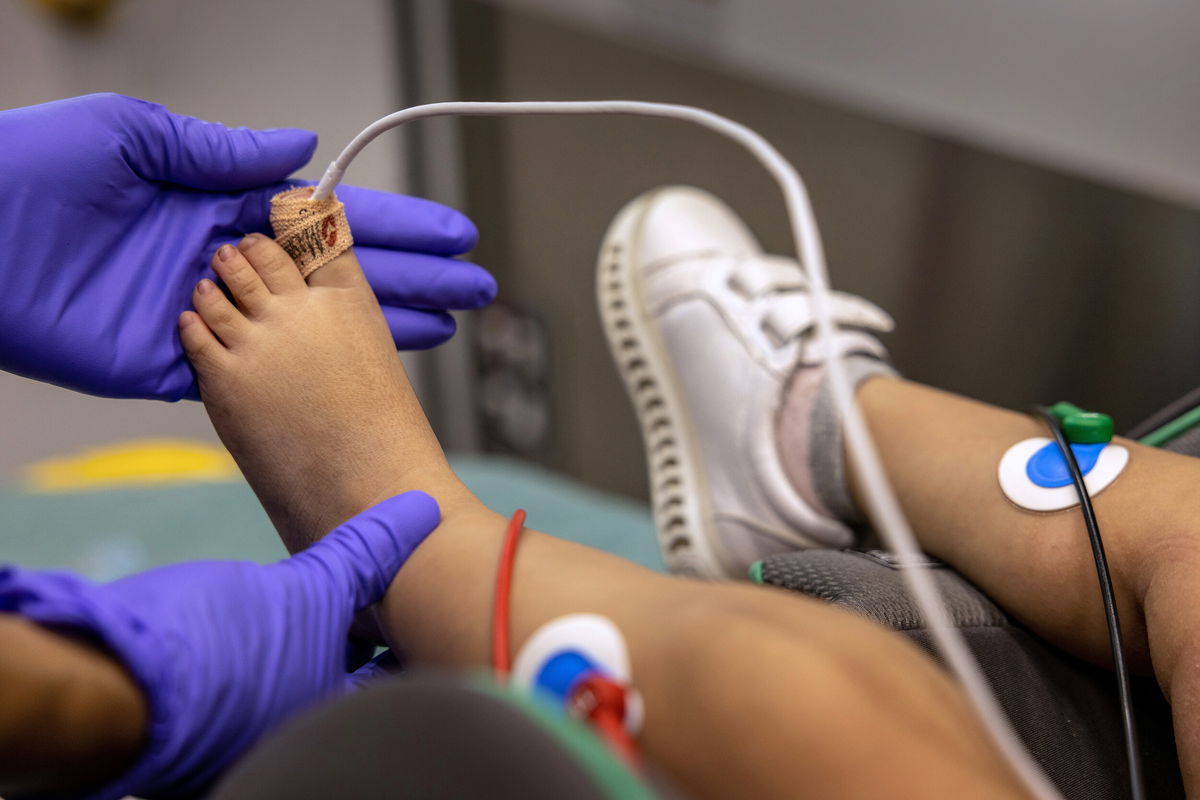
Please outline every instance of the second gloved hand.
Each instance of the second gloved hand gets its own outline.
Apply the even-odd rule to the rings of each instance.
[[[195,562],[163,567],[100,586],[66,573],[0,569],[0,611],[19,614],[38,624],[78,630],[102,643],[127,668],[145,694],[150,715],[147,745],[132,768],[91,797],[107,800],[131,794],[144,797],[187,795],[201,790],[260,737],[296,713],[325,698],[348,691],[358,680],[346,671],[347,635],[355,611],[378,601],[408,556],[439,521],[438,505],[426,494],[412,492],[391,498],[354,517],[307,550],[277,564],[264,566],[246,562]]]
[[[208,262],[218,246],[252,232],[268,233],[269,197],[287,187],[283,180],[310,160],[317,137],[306,130],[239,130],[171,113],[159,105],[107,93],[0,112],[0,314],[0,369],[96,395],[174,400],[198,397],[195,378],[176,334],[176,317],[189,307],[193,288],[202,277],[213,278]],[[383,308],[397,346],[404,350],[431,347],[451,337],[455,323],[445,310],[481,307],[495,297],[495,282],[482,268],[450,258],[474,247],[476,229],[462,214],[428,201],[345,186],[338,190],[354,234],[357,254]]]

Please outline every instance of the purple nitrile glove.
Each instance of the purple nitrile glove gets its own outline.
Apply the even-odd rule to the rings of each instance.
[[[309,131],[233,129],[170,113],[163,106],[113,94],[99,94],[0,112],[0,369],[97,395],[174,400],[199,397],[194,373],[182,350],[176,327],[178,314],[190,308],[193,288],[202,277],[215,278],[208,264],[216,247],[251,232],[269,233],[269,197],[291,185],[283,180],[310,160],[317,138]],[[451,337],[455,324],[445,309],[479,308],[494,298],[496,283],[484,269],[449,257],[472,249],[477,232],[462,214],[429,201],[352,187],[338,189],[354,234],[357,255],[380,301],[398,348],[428,348]]]
[[[0,612],[17,613],[40,625],[80,631],[95,638],[125,665],[146,696],[149,712],[148,742],[130,770],[89,796],[96,799],[189,795],[203,789],[256,740],[298,712],[324,699],[351,690],[364,676],[347,673],[347,634],[355,611],[378,601],[411,552],[439,522],[438,506],[427,494],[411,492],[388,499],[356,516],[304,552],[273,565],[211,561],[166,566],[100,586],[69,573],[22,570],[14,567],[0,569]],[[374,674],[378,665],[370,663],[364,672]]]

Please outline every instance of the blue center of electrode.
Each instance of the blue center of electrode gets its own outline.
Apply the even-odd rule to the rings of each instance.
[[[1035,485],[1045,488],[1056,488],[1072,484],[1072,477],[1065,458],[1055,441],[1051,441],[1035,453],[1027,462],[1026,471],[1028,477]],[[1070,444],[1082,474],[1086,476],[1093,468],[1107,443],[1096,443],[1092,444]]]
[[[568,649],[559,652],[546,661],[535,678],[534,685],[537,689],[548,694],[559,701],[565,703],[573,687],[582,676],[596,671],[596,667],[588,658],[578,651]]]

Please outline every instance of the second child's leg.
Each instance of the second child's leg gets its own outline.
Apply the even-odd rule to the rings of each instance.
[[[902,503],[923,546],[961,570],[1024,622],[1056,644],[1102,664],[1108,659],[1108,639],[1089,545],[1078,508],[1047,514],[1019,510],[1002,495],[997,474],[1002,453],[1019,440],[1047,433],[1034,419],[895,379],[877,335],[892,328],[886,314],[860,298],[835,294],[832,310],[840,331],[832,344],[819,340],[808,281],[797,262],[767,255],[735,212],[711,194],[689,187],[666,187],[636,198],[621,211],[607,233],[597,270],[597,284],[611,348],[642,424],[661,539],[669,565],[713,575],[743,576],[749,563],[803,547],[848,547],[861,503],[852,495],[840,427],[823,363],[829,345],[848,356],[845,366]],[[1133,662],[1145,670],[1151,666],[1171,700],[1185,778],[1193,794],[1200,793],[1200,594],[1195,576],[1200,570],[1200,503],[1194,490],[1200,477],[1200,461],[1124,443],[1132,451],[1132,463],[1095,499]]]
[[[918,651],[894,634],[816,602],[751,586],[701,584],[659,576],[617,558],[527,530],[516,557],[512,627],[516,647],[544,622],[570,612],[589,611],[610,617],[626,637],[632,657],[634,681],[646,699],[646,725],[640,741],[648,757],[699,797],[1017,797],[1021,794],[985,739],[958,689]],[[181,318],[181,334],[215,425],[294,549],[366,505],[403,490],[424,489],[440,501],[444,520],[399,573],[383,605],[384,630],[417,661],[444,666],[486,665],[492,590],[504,518],[482,507],[452,475],[417,405],[356,262],[349,254],[318,271],[306,287],[286,255],[270,240],[258,238],[213,263],[242,307],[239,311],[212,287],[195,295],[197,311]]]
[[[924,549],[954,565],[1020,620],[1052,642],[1096,663],[1109,663],[1109,643],[1093,559],[1079,507],[1043,514],[1019,509],[1005,498],[997,481],[997,466],[1007,448],[1024,438],[1047,435],[1044,425],[1030,416],[1007,411],[913,383],[883,378],[865,381],[857,395],[893,485]],[[1093,499],[1116,592],[1127,654],[1141,671],[1153,671],[1171,703],[1184,779],[1191,793],[1200,790],[1200,583],[1200,568],[1200,460],[1117,439],[1131,451],[1130,463],[1116,481]]]

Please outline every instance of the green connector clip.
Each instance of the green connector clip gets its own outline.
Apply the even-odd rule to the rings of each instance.
[[[1050,411],[1058,420],[1069,443],[1076,444],[1106,444],[1112,440],[1114,432],[1114,424],[1111,417],[1103,413],[1085,411],[1068,402],[1058,402],[1051,407]]]

